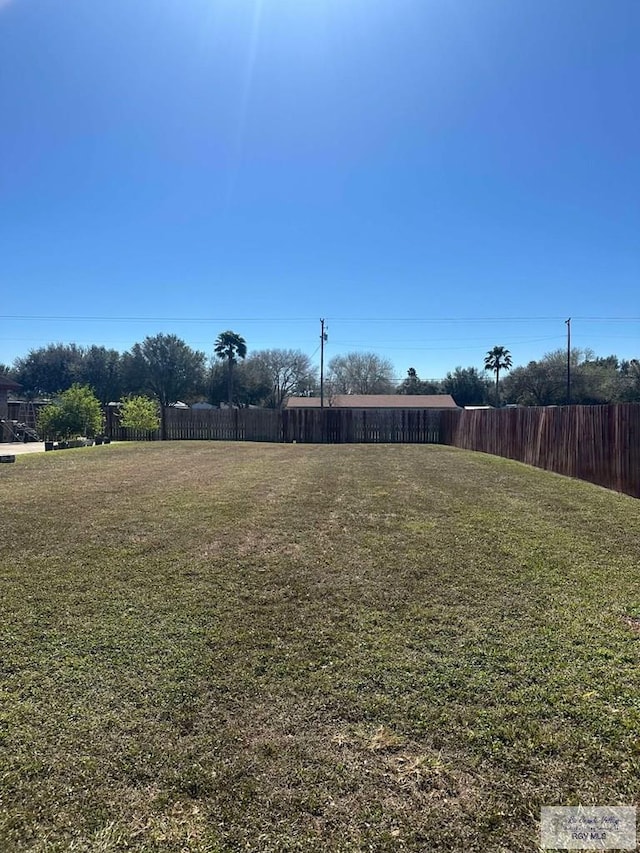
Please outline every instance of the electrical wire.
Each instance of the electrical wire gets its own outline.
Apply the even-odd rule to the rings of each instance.
[[[43,321],[142,322],[209,323],[285,323],[318,322],[318,318],[312,317],[179,317],[83,315],[26,315],[0,314],[0,320]],[[565,316],[499,317],[473,317],[417,318],[406,318],[327,317],[327,323],[398,323],[423,324],[474,323],[503,322],[566,322]],[[607,322],[640,322],[640,317],[612,317],[572,316],[572,321]]]

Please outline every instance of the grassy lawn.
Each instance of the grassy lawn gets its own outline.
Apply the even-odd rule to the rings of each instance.
[[[433,446],[305,446],[190,442],[102,447],[26,456],[0,468],[1,533],[0,850],[5,851],[411,851],[535,851],[541,804],[634,804],[640,787],[640,502],[501,459]]]

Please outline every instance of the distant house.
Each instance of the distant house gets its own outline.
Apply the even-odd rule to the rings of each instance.
[[[9,412],[8,411],[8,393],[19,390],[22,386],[5,376],[0,376],[0,422],[8,421]],[[0,441],[9,441],[9,430],[4,428],[4,422],[0,427]]]
[[[360,395],[325,395],[324,404],[326,408],[359,410],[366,409],[419,409],[450,410],[459,408],[451,395],[414,395],[382,394]],[[320,397],[289,397],[285,404],[285,409],[318,409],[321,405]]]

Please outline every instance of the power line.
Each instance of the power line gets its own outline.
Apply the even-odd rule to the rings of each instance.
[[[245,318],[223,317],[154,317],[140,316],[136,317],[126,316],[70,315],[0,315],[0,319],[10,320],[47,321],[87,321],[110,322],[153,322],[170,323],[261,323],[269,322],[288,323],[311,322],[311,318],[294,318],[290,317],[284,318]]]
[[[503,322],[564,322],[566,317],[542,316],[535,316],[531,317],[459,317],[437,318],[330,318],[332,322],[360,322],[383,323],[431,323],[435,324],[446,323]],[[640,317],[593,317],[576,315],[572,317],[573,320],[607,322],[640,322]]]
[[[279,323],[317,323],[317,319],[310,317],[178,317],[86,315],[54,315],[0,314],[0,319],[5,320],[38,321],[85,321],[108,322],[147,322],[176,323],[262,323],[268,322]],[[506,317],[473,317],[415,318],[406,318],[329,317],[326,322],[339,323],[386,323],[433,324],[461,323],[516,322],[564,322],[566,318],[558,316]],[[573,321],[606,322],[640,322],[640,317],[573,316]]]
[[[342,347],[351,347],[355,349],[362,349],[369,350],[373,348],[376,350],[391,350],[399,352],[403,352],[407,351],[412,352],[424,351],[439,352],[446,352],[454,350],[468,350],[480,348],[486,345],[486,340],[484,339],[478,342],[473,342],[467,341],[466,346],[431,347],[413,346],[400,346],[373,344],[353,343],[342,341],[333,341],[333,344]],[[553,335],[540,338],[536,338],[521,340],[512,340],[508,342],[508,346],[517,346],[530,343],[558,340],[563,339],[561,335]]]

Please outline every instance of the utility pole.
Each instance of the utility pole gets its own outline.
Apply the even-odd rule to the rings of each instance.
[[[565,322],[567,326],[567,405],[571,405],[571,318],[568,318]]]
[[[321,327],[321,348],[320,371],[320,404],[321,408],[324,408],[324,345],[327,339],[327,335],[325,331],[325,319],[320,319]]]

